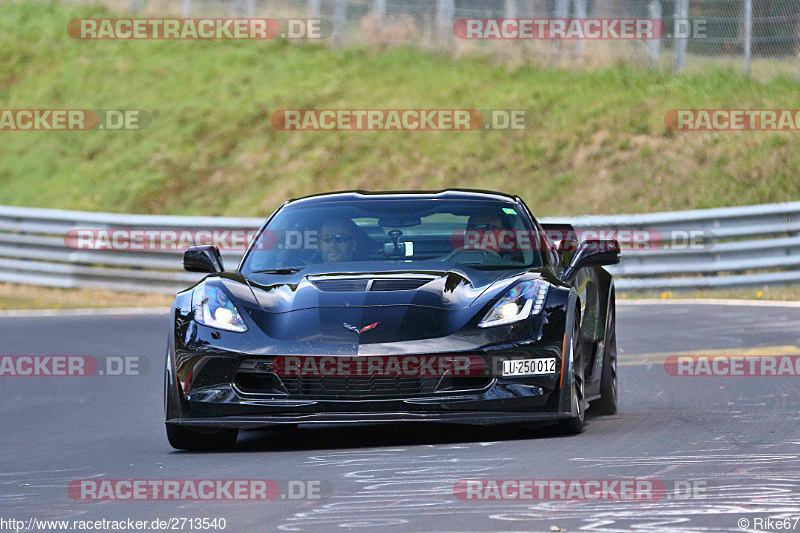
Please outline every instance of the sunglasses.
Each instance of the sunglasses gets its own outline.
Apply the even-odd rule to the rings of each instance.
[[[320,240],[324,243],[331,243],[333,240],[337,243],[346,243],[351,241],[355,238],[353,236],[345,234],[337,234],[333,235],[329,234],[324,234],[320,236]]]

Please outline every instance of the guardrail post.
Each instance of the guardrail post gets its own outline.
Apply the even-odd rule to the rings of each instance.
[[[686,60],[688,44],[688,37],[680,37],[676,35],[674,41],[674,60],[673,71],[677,73],[683,71],[686,66]],[[677,23],[685,24],[688,19],[689,0],[676,0],[674,17],[676,25],[674,27],[674,34],[677,33]]]
[[[437,0],[437,12],[436,16],[439,41],[443,47],[448,47],[452,42],[455,11],[455,0]]]
[[[569,16],[569,0],[555,0],[555,5],[554,18],[559,19],[567,19]],[[558,40],[553,40],[553,63],[559,63],[561,55],[562,42]]]
[[[752,37],[753,13],[753,7],[752,0],[745,0],[744,25],[744,73],[749,76],[751,72]]]
[[[586,19],[587,15],[587,9],[586,0],[575,0],[574,5],[574,18],[579,19]],[[580,55],[583,51],[586,42],[582,39],[578,39],[575,43],[574,48],[574,55]]]
[[[657,67],[659,63],[661,44],[661,38],[659,37],[648,41],[648,45],[650,52],[652,66]],[[661,0],[651,0],[648,6],[649,17],[652,19],[661,21],[662,26],[663,25]]]
[[[307,9],[307,14],[309,18],[314,19],[319,19],[321,11],[321,6],[320,4],[321,0],[308,0]]]
[[[343,45],[346,39],[347,15],[347,0],[334,0],[333,13],[334,37],[334,43],[337,45]]]
[[[383,19],[386,15],[386,0],[374,0],[373,10],[374,16],[379,19]]]
[[[517,13],[515,0],[504,0],[504,18],[509,19],[513,19],[517,18]]]

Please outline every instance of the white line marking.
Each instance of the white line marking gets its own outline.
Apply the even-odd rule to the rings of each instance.
[[[636,300],[630,299],[616,299],[617,305],[709,305],[732,306],[774,307],[779,307],[800,308],[800,301],[778,301],[756,300],[715,299],[640,299]]]

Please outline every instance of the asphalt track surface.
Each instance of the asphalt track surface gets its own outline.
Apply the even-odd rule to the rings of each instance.
[[[141,520],[180,518],[225,518],[227,531],[553,531],[778,531],[773,527],[757,527],[756,518],[792,518],[789,530],[800,530],[800,463],[798,377],[675,377],[667,374],[663,362],[666,355],[706,350],[745,354],[800,353],[800,307],[624,304],[618,306],[618,338],[620,350],[620,411],[612,417],[589,417],[584,434],[565,438],[547,430],[514,427],[484,428],[443,425],[392,425],[242,432],[236,452],[190,453],[173,451],[165,439],[162,409],[162,366],[168,315],[0,317],[0,355],[36,355],[147,356],[152,362],[144,376],[42,377],[0,377],[0,519]],[[66,491],[71,479],[188,479],[324,480],[333,494],[317,500],[229,501],[73,501]],[[676,479],[698,488],[693,494],[670,492],[658,501],[462,501],[454,496],[453,487],[459,479],[618,480],[647,477],[674,488]],[[737,524],[747,518],[749,529]]]

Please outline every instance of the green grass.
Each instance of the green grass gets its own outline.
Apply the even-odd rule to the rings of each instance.
[[[130,307],[160,307],[168,310],[174,297],[168,295],[121,292],[96,289],[67,289],[7,283],[0,282],[0,310],[23,310],[97,308]]]
[[[0,204],[125,212],[263,216],[289,197],[342,189],[435,189],[454,187],[495,189],[520,194],[539,215],[640,212],[788,201],[800,198],[800,133],[686,133],[667,130],[662,117],[674,108],[800,108],[800,87],[793,77],[778,77],[766,83],[745,79],[734,68],[690,73],[676,77],[643,68],[621,66],[589,71],[514,65],[476,56],[453,58],[409,48],[374,49],[361,47],[336,50],[321,46],[259,42],[75,41],[66,36],[66,23],[73,18],[112,16],[100,7],[66,7],[51,3],[5,3],[0,14],[0,108],[36,108],[143,109],[154,117],[151,126],[143,131],[37,132],[0,132]],[[271,128],[271,112],[288,108],[428,108],[530,109],[535,126],[524,132],[284,132]]]

